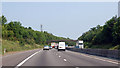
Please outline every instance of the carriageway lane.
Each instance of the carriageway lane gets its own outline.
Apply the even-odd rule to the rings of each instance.
[[[118,66],[117,61],[115,61],[108,59],[101,58],[97,56],[92,57],[88,55],[85,55],[83,54],[70,51],[65,50],[67,51],[63,52],[65,51],[57,51],[56,49],[53,49],[49,50],[48,51],[46,50],[44,51],[42,50],[37,54],[23,64],[22,66]]]
[[[63,60],[57,56],[59,55],[57,54],[52,52],[54,51],[52,50],[47,51],[49,50],[41,50],[41,51],[30,59],[21,66],[72,66],[68,63],[66,63],[66,62],[63,58]]]
[[[35,50],[31,50],[19,52],[12,54],[4,56],[2,56],[2,66],[15,66],[21,62],[28,57],[34,53],[42,49],[33,49]]]

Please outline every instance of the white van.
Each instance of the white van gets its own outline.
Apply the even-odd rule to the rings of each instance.
[[[63,50],[64,52],[66,48],[65,43],[66,42],[59,42],[58,49],[58,51]]]

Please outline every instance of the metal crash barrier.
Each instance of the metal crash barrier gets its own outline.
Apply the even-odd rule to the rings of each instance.
[[[120,61],[120,50],[115,50],[101,49],[87,49],[73,48],[67,48],[67,50],[78,52],[89,54],[94,55],[106,57],[110,58],[119,59]]]

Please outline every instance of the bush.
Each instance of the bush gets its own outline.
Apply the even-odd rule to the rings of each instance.
[[[120,45],[117,45],[111,48],[109,49],[114,50],[120,50]]]
[[[20,44],[22,46],[26,45],[25,44],[25,42],[24,41],[20,41],[19,45]]]

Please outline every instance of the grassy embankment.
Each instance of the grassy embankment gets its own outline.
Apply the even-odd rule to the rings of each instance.
[[[19,42],[18,41],[14,41],[2,40],[2,54],[4,54],[4,49],[6,49],[6,52],[12,52],[19,51],[30,50],[34,49],[41,48],[44,46],[42,45],[35,44],[33,45],[26,44],[23,46],[19,45]]]
[[[2,54],[2,40],[0,38],[0,57]]]

